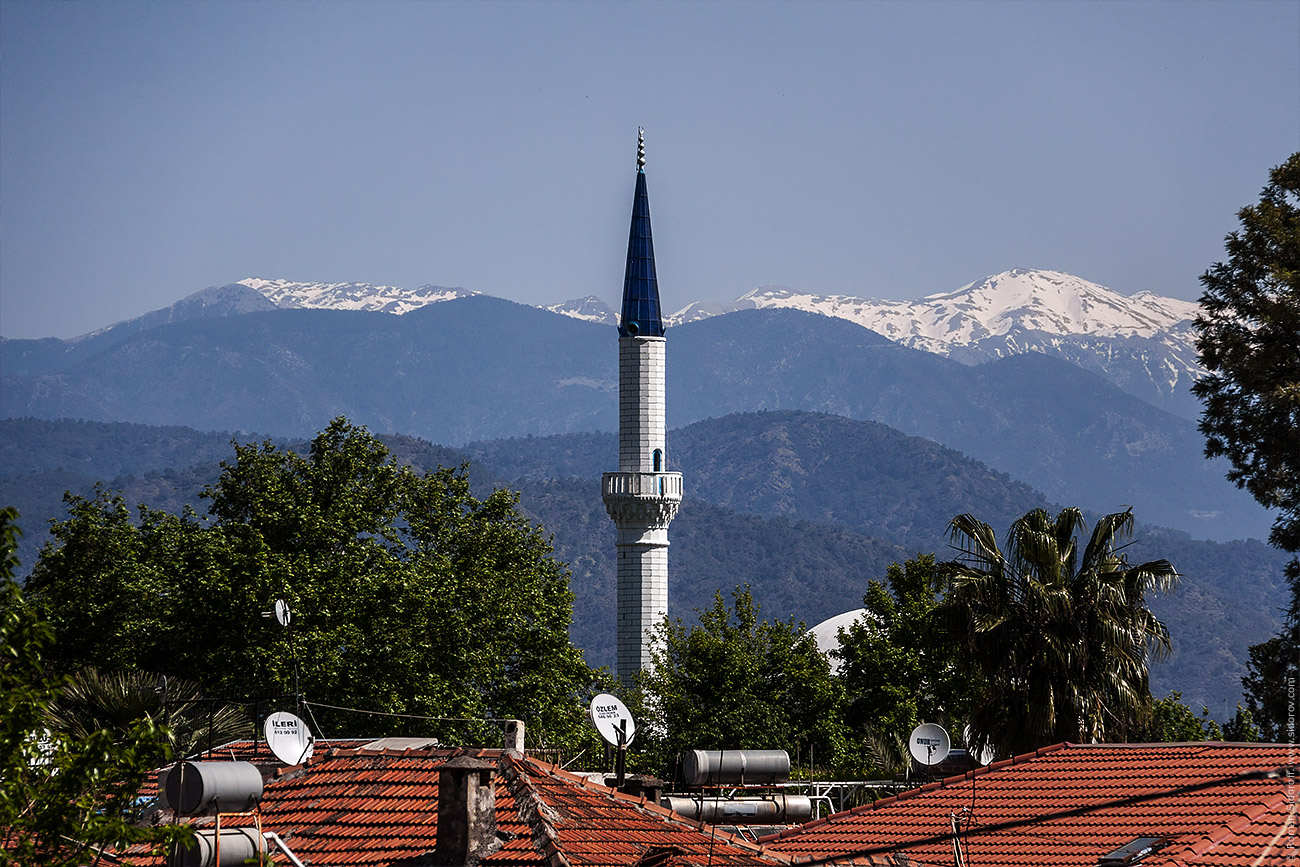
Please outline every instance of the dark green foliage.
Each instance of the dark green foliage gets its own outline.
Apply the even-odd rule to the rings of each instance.
[[[1224,740],[1232,742],[1255,743],[1263,740],[1261,731],[1255,723],[1254,716],[1250,710],[1238,705],[1233,716],[1222,725],[1222,732]]]
[[[171,754],[179,760],[237,738],[252,737],[252,723],[243,707],[205,698],[198,684],[175,677],[167,678],[144,671],[103,672],[94,668],[83,668],[70,675],[48,710],[47,723],[50,729],[73,738],[84,738],[101,729],[122,737],[143,718],[150,718],[163,727],[168,737]]]
[[[1259,202],[1237,212],[1242,227],[1225,238],[1229,261],[1217,263],[1200,278],[1205,291],[1200,300],[1204,312],[1195,322],[1200,360],[1210,372],[1192,388],[1205,404],[1200,428],[1206,439],[1206,456],[1226,456],[1232,463],[1228,478],[1251,493],[1262,506],[1279,511],[1269,541],[1285,551],[1300,551],[1300,152],[1273,170]]]
[[[1134,525],[1131,510],[1100,518],[1082,550],[1083,516],[1077,509],[1066,509],[1054,517],[1038,509],[1013,522],[1002,549],[989,525],[967,514],[952,520],[952,537],[962,556],[940,567],[948,586],[938,614],[963,659],[984,685],[970,718],[976,748],[990,744],[1001,757],[1026,752],[1051,743],[1125,740],[1141,729],[1150,708],[1148,654],[1165,654],[1170,646],[1167,628],[1148,610],[1146,593],[1171,588],[1179,577],[1171,564],[1163,559],[1130,566],[1122,548]]]
[[[1228,261],[1217,263],[1201,276],[1203,314],[1196,319],[1198,353],[1209,373],[1192,388],[1205,405],[1201,423],[1206,456],[1226,456],[1231,463],[1227,477],[1277,514],[1269,538],[1271,544],[1293,554],[1300,550],[1300,151],[1272,170],[1259,202],[1238,211],[1241,228],[1225,237]],[[1248,704],[1266,735],[1280,738],[1283,726],[1294,718],[1283,714],[1277,696],[1295,688],[1300,656],[1300,558],[1293,558],[1285,569],[1292,596],[1285,627],[1274,639],[1251,648],[1251,666],[1244,682]]]
[[[960,731],[979,686],[959,664],[955,648],[935,622],[937,594],[942,584],[933,555],[921,555],[902,564],[891,564],[884,582],[872,579],[863,600],[867,614],[842,632],[837,655],[842,664],[840,674],[848,699],[844,720],[859,738],[885,739],[900,735],[904,737],[920,722],[939,722]]]
[[[656,631],[659,644],[654,651],[652,668],[639,676],[644,741],[637,743],[651,765],[670,771],[677,756],[685,749],[787,749],[793,754],[815,752],[819,766],[838,767],[849,758],[840,717],[843,694],[841,683],[831,675],[829,663],[800,623],[762,620],[760,609],[747,589],[736,588],[729,606],[718,593],[711,607],[699,611],[698,625],[666,620]]]
[[[43,654],[49,650],[53,631],[25,601],[13,576],[16,511],[6,508],[0,511],[0,706],[4,709],[0,716],[0,861],[26,867],[70,867],[94,860],[98,848],[150,843],[160,848],[191,833],[184,826],[136,827],[139,811],[135,796],[150,772],[168,759],[168,732],[148,717],[137,719],[117,732],[89,726],[74,736],[58,731],[46,732],[47,716],[62,687],[60,679],[50,676],[43,663]]]
[[[1194,713],[1182,700],[1180,691],[1174,691],[1164,698],[1153,702],[1149,723],[1140,733],[1140,740],[1152,742],[1188,742],[1225,740],[1219,724],[1210,718],[1208,708],[1204,708],[1199,718]]]
[[[1291,627],[1280,635],[1251,647],[1247,674],[1243,679],[1247,707],[1265,742],[1280,742],[1295,740],[1295,694],[1300,682],[1300,661],[1296,652],[1295,628]]]
[[[45,550],[28,583],[58,631],[53,660],[69,671],[88,663],[180,675],[239,697],[291,692],[294,684],[290,633],[261,614],[282,597],[295,613],[293,629],[303,691],[310,701],[366,710],[444,717],[517,717],[525,720],[536,740],[564,743],[583,737],[581,698],[595,678],[567,637],[573,601],[566,576],[540,531],[517,511],[515,495],[501,489],[477,500],[463,470],[441,469],[421,475],[393,463],[385,446],[340,418],[314,440],[306,457],[270,444],[240,445],[209,492],[212,521],[202,521],[191,511],[176,517],[142,507],[135,521],[121,498],[99,490],[93,499],[69,497],[69,518],[54,527],[55,544]],[[494,730],[391,720],[323,710],[314,713],[326,736],[408,730],[495,742]]]

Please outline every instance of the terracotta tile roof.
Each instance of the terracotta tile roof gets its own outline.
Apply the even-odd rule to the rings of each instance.
[[[498,833],[505,845],[480,862],[489,867],[789,867],[785,856],[764,854],[758,846],[679,817],[641,797],[627,796],[538,760],[496,750],[372,750],[352,748],[318,752],[309,765],[281,769],[265,782],[261,811],[262,829],[276,833],[308,867],[347,865],[388,867],[431,853],[436,845],[439,767],[456,755],[493,760]],[[138,850],[124,854],[135,864],[158,864],[161,860]],[[252,824],[250,818],[223,818],[223,827]],[[287,863],[281,852],[272,851],[276,864]],[[200,827],[211,827],[211,818],[195,820]]]
[[[1145,867],[1216,867],[1300,864],[1300,822],[1296,816],[1295,785],[1289,797],[1286,778],[1232,780],[1237,776],[1296,764],[1295,746],[1206,742],[1182,744],[1082,745],[1060,744],[822,819],[760,842],[795,859],[828,859],[894,846],[911,858],[942,864],[953,864],[952,815],[969,820],[962,833],[968,864],[1037,867],[1096,867],[1102,857],[1139,837],[1167,837],[1169,842],[1139,862]]]

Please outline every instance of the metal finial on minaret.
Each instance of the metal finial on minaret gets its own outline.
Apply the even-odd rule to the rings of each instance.
[[[638,144],[638,150],[637,165],[638,171],[643,171],[645,165],[644,128],[639,127]]]

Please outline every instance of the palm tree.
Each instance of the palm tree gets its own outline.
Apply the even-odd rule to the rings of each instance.
[[[1130,566],[1122,550],[1134,527],[1131,509],[1100,518],[1080,556],[1077,540],[1087,529],[1080,509],[1068,507],[1055,517],[1039,508],[1012,522],[1002,551],[990,526],[966,513],[953,518],[948,530],[960,557],[940,566],[948,589],[936,613],[940,624],[956,642],[970,670],[987,685],[971,715],[973,747],[991,746],[1003,757],[1061,741],[1087,742],[1123,739],[1139,729],[1150,707],[1147,657],[1162,658],[1171,648],[1168,631],[1145,604],[1146,592],[1170,590],[1180,576],[1166,559]]]
[[[223,703],[211,704],[203,698],[198,684],[178,678],[163,678],[151,673],[138,671],[101,672],[93,668],[85,668],[72,675],[48,709],[46,724],[53,730],[78,738],[86,737],[91,732],[103,729],[124,734],[140,719],[147,717],[162,726],[168,738],[168,751],[177,758],[185,758],[210,744],[219,745],[251,732],[250,723],[242,707]]]

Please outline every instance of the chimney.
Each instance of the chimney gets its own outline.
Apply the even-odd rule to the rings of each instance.
[[[509,719],[504,722],[504,748],[509,751],[521,754],[524,752],[524,742],[525,726],[522,720]]]
[[[462,755],[449,760],[438,768],[438,818],[433,863],[439,867],[464,867],[472,865],[501,847],[502,843],[497,836],[494,776],[495,766],[493,762]]]

